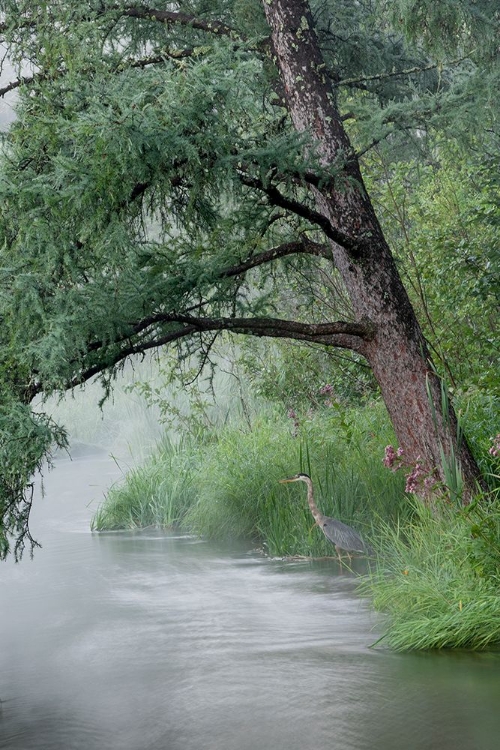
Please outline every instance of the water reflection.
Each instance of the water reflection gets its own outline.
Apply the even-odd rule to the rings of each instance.
[[[88,530],[91,500],[118,476],[116,466],[104,456],[62,462],[48,480],[46,498],[39,503],[33,529],[45,546],[33,560],[1,566],[0,748],[46,750],[175,750],[338,749],[429,750],[497,750],[500,725],[498,707],[500,655],[494,654],[399,655],[369,647],[377,637],[378,620],[355,592],[355,580],[332,561],[314,564],[264,560],[245,547],[214,546],[189,537],[153,532],[91,535]]]

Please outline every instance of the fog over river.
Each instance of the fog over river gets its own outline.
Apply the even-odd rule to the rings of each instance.
[[[382,632],[382,621],[356,593],[356,580],[333,560],[314,563],[267,560],[246,545],[224,546],[173,533],[154,532],[91,534],[89,521],[106,488],[121,476],[121,470],[105,452],[73,459],[61,458],[45,480],[46,497],[37,499],[31,528],[44,547],[17,565],[10,560],[0,565],[0,748],[12,750],[464,750],[497,750],[500,746],[500,654],[449,653],[402,655],[370,646]]]

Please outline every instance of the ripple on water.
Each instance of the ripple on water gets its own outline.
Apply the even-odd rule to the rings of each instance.
[[[225,548],[190,537],[153,532],[93,535],[85,529],[106,484],[115,480],[113,462],[85,459],[67,463],[48,476],[46,498],[38,506],[34,529],[45,546],[32,561],[4,565],[0,579],[1,614],[0,621],[0,750],[255,750],[260,747],[275,750],[430,750],[497,750],[499,733],[500,655],[425,657],[393,654],[368,647],[377,638],[377,620],[367,603],[355,593],[356,579],[333,562],[270,561],[239,547]]]

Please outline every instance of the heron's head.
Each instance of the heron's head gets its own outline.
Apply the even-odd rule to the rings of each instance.
[[[281,484],[282,483],[287,483],[299,481],[303,481],[306,482],[310,480],[310,476],[304,473],[299,473],[290,478],[279,480]]]

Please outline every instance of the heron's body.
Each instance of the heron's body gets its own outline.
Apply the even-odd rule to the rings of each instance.
[[[300,473],[288,479],[280,480],[283,483],[302,481],[306,483],[308,488],[307,495],[308,503],[316,523],[321,529],[325,535],[335,546],[340,560],[342,550],[348,553],[352,552],[367,553],[368,549],[362,538],[354,529],[340,521],[323,515],[318,509],[314,500],[312,479],[306,474]]]

